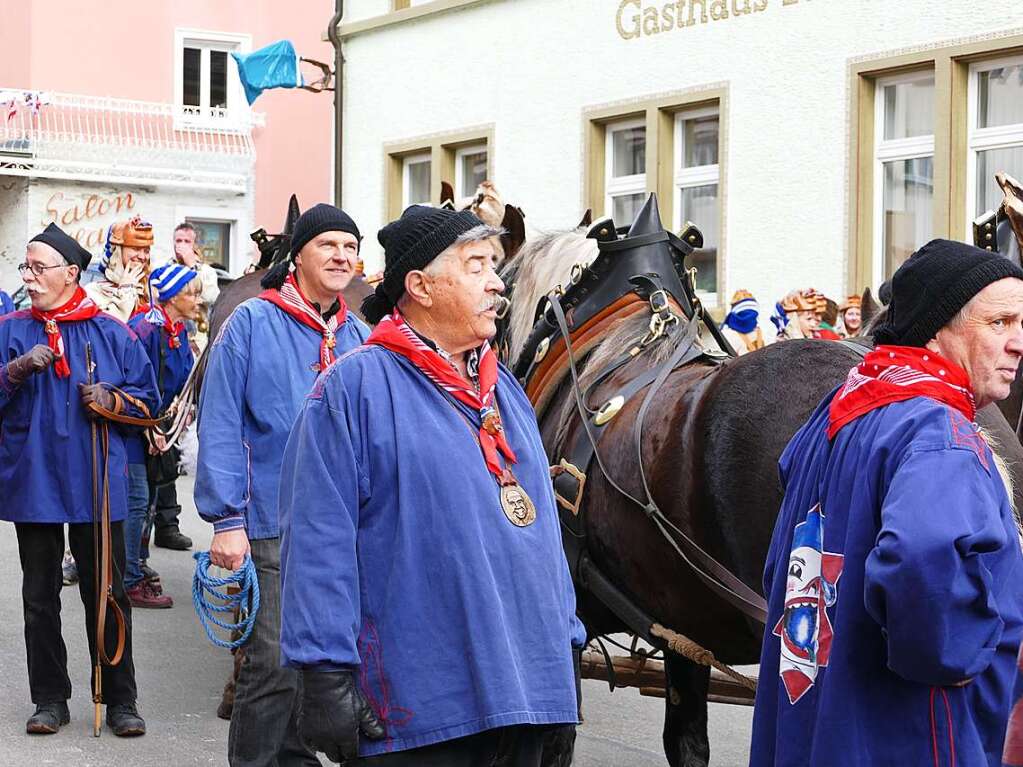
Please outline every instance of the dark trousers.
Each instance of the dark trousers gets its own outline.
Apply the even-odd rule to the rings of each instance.
[[[23,579],[22,589],[29,682],[32,702],[38,704],[65,701],[71,697],[71,684],[67,671],[67,652],[61,633],[61,596],[62,584],[61,563],[64,551],[63,525],[58,524],[16,523],[16,528]],[[123,588],[125,552],[122,522],[111,523],[111,543],[114,566],[113,594],[126,619],[127,627],[125,653],[117,667],[102,666],[103,701],[108,704],[131,703],[137,698],[132,652],[131,610]],[[96,658],[96,600],[94,576],[97,567],[93,549],[93,524],[68,524],[68,544],[78,566],[80,596],[85,609],[86,628],[91,658]],[[108,610],[106,621],[106,647],[111,656],[116,646],[117,626],[113,612]]]
[[[321,763],[299,738],[297,730],[297,718],[301,703],[301,686],[299,673],[295,669],[282,667],[280,663],[280,561],[279,538],[250,540],[252,559],[256,569],[260,593],[260,605],[252,632],[244,648],[244,656],[236,683],[236,692],[229,731],[228,754],[230,767],[318,767]]]
[[[539,767],[543,764],[545,740],[549,740],[552,735],[571,734],[573,741],[575,725],[559,725],[545,726],[524,725],[487,730],[474,735],[413,749],[358,759],[353,764],[359,767]],[[572,756],[569,752],[568,760],[558,764],[569,764]]]
[[[164,484],[150,486],[150,501],[155,515],[154,522],[157,531],[169,528],[178,529],[181,507],[177,498],[176,481]]]

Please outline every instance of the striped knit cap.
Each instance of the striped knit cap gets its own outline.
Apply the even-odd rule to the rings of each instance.
[[[169,263],[154,270],[150,275],[149,281],[151,289],[155,292],[160,303],[166,303],[181,291],[190,281],[198,276],[197,272],[185,266],[175,263]]]

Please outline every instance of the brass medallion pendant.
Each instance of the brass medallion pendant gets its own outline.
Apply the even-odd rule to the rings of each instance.
[[[532,524],[536,518],[536,512],[534,504],[521,486],[516,483],[500,486],[500,494],[502,509],[511,523],[519,527],[524,527]]]

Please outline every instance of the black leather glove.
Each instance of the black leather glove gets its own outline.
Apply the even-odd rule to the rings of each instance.
[[[360,731],[367,737],[376,740],[384,738],[387,732],[357,688],[352,671],[320,672],[307,670],[302,672],[303,699],[298,721],[299,734],[311,750],[324,753],[330,761],[337,763],[356,758],[358,754],[358,735]]]
[[[52,365],[55,359],[55,353],[46,344],[37,344],[26,353],[10,361],[7,366],[7,375],[12,384],[19,385],[32,375],[43,371]]]
[[[99,406],[107,410],[113,410],[115,406],[115,402],[114,395],[100,384],[80,384],[80,393],[82,405],[86,408],[87,418],[94,419],[102,417],[87,406],[94,402]]]

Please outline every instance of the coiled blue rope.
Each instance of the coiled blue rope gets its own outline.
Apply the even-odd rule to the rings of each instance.
[[[234,649],[244,644],[251,633],[260,604],[259,586],[254,564],[247,554],[241,567],[225,578],[209,576],[210,559],[209,552],[200,551],[193,554],[196,564],[192,592],[194,608],[211,642],[223,648]],[[233,613],[237,606],[243,616],[238,623],[230,623],[218,618],[215,613]],[[221,639],[214,631],[213,624],[231,633],[242,632],[237,639],[229,641]],[[219,589],[234,584],[238,584],[239,592],[233,595]],[[217,601],[211,604],[210,597]]]

